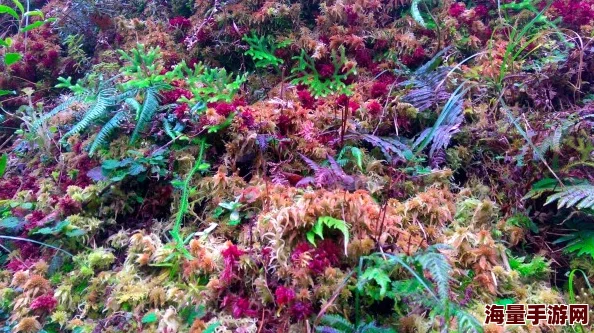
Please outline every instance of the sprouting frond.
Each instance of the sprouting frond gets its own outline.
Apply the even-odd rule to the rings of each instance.
[[[95,102],[93,104],[85,114],[81,120],[76,124],[62,137],[61,141],[64,142],[66,138],[81,132],[93,124],[94,121],[106,115],[112,105],[113,107],[113,100],[112,98],[116,90],[111,88],[100,91]]]
[[[154,88],[146,88],[145,98],[142,107],[142,109],[137,120],[137,123],[132,135],[131,139],[131,143],[133,143],[137,140],[140,133],[145,127],[152,119],[159,106],[159,102],[158,91]]]
[[[594,186],[590,184],[583,184],[581,185],[573,185],[562,188],[556,193],[548,197],[545,205],[553,202],[558,201],[557,205],[559,209],[562,208],[568,208],[575,207],[579,209],[594,209]]]
[[[450,273],[452,269],[447,259],[442,253],[436,252],[425,252],[418,256],[417,260],[425,270],[429,271],[433,279],[437,285],[437,291],[439,296],[442,301],[447,301],[449,298],[450,284]]]
[[[103,127],[97,135],[91,146],[89,150],[89,156],[92,156],[97,149],[101,146],[106,144],[109,137],[115,130],[119,128],[122,122],[126,119],[127,113],[124,111],[120,111],[113,116]]]

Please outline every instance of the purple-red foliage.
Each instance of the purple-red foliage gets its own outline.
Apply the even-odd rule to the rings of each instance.
[[[41,310],[45,312],[51,312],[57,305],[57,300],[51,295],[44,295],[38,297],[33,300],[30,306],[31,311],[32,310]]]
[[[237,247],[236,245],[230,244],[225,250],[221,251],[224,261],[225,266],[223,271],[221,274],[221,279],[225,282],[230,282],[233,278],[237,276],[237,271],[236,273],[237,266],[239,259],[245,252]]]
[[[388,92],[388,85],[389,84],[384,81],[378,81],[374,82],[370,90],[370,96],[373,98],[379,98],[385,96]]]
[[[425,50],[420,46],[415,49],[411,55],[406,54],[402,55],[401,59],[402,63],[409,67],[412,67],[421,64],[425,58],[426,54],[425,55]]]
[[[329,239],[327,239],[319,242],[314,249],[308,242],[302,242],[297,245],[291,257],[293,261],[299,260],[302,254],[308,252],[311,258],[308,267],[314,274],[320,274],[324,272],[326,268],[334,266],[338,264],[342,255],[341,249],[337,243]]]
[[[374,100],[369,102],[368,102],[366,106],[368,111],[371,116],[376,117],[380,115],[383,107],[382,106],[380,103]]]
[[[451,5],[448,11],[449,15],[456,18],[463,14],[466,9],[466,7],[465,3],[460,2],[456,2]]]
[[[315,99],[307,89],[302,89],[297,91],[297,96],[301,104],[304,108],[310,109],[314,109],[315,107],[316,101]]]
[[[302,301],[296,301],[291,307],[291,316],[297,321],[302,321],[308,319],[311,315],[313,311],[311,303],[306,302]]]
[[[60,199],[58,203],[58,206],[63,216],[67,216],[75,214],[80,212],[82,209],[80,202],[76,201],[67,195],[66,197]]]
[[[352,5],[349,5],[345,7],[345,11],[348,25],[353,25],[353,26],[358,24],[359,16],[355,9]]]
[[[170,26],[173,28],[177,29],[186,30],[190,28],[191,26],[191,21],[188,19],[184,17],[180,16],[172,18],[169,21]]]
[[[228,295],[223,298],[222,307],[225,308],[230,308],[233,318],[252,317],[257,317],[258,312],[250,302],[249,298],[244,297],[240,297],[233,295]]]
[[[275,292],[275,296],[276,302],[279,306],[286,305],[290,304],[294,299],[295,297],[295,293],[293,289],[287,288],[283,286],[279,286],[276,290]]]
[[[556,14],[562,18],[562,22],[571,28],[576,29],[583,25],[589,24],[594,18],[593,0],[555,0],[551,7]]]
[[[370,49],[364,48],[362,48],[355,51],[355,59],[357,63],[358,66],[363,67],[370,69],[372,69],[375,65],[373,61],[372,53]]]
[[[334,72],[334,67],[335,66],[330,63],[320,63],[315,66],[317,71],[321,78],[329,78],[333,76]]]

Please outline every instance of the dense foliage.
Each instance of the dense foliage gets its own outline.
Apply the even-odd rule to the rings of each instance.
[[[0,332],[489,332],[590,332],[594,327],[537,325],[513,326],[484,325],[487,304],[594,304],[591,282],[594,278],[594,115],[594,0],[506,0],[432,1],[342,0],[315,1],[61,0],[11,0],[0,3],[0,107],[2,112],[0,174]]]

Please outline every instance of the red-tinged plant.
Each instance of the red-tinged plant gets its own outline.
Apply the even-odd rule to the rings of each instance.
[[[561,17],[564,24],[571,28],[576,29],[583,25],[589,24],[594,18],[594,1],[590,0],[555,0],[551,7],[556,14]]]
[[[51,295],[44,295],[38,297],[34,299],[30,306],[31,311],[32,310],[40,310],[44,312],[51,312],[57,305],[57,300]]]
[[[388,92],[388,85],[386,82],[382,81],[377,81],[375,82],[374,82],[370,90],[370,96],[373,98],[377,98],[384,97]]]
[[[285,286],[280,286],[276,289],[275,293],[275,297],[277,305],[281,306],[285,305],[289,305],[295,298],[295,293],[293,289],[284,287]]]
[[[240,297],[232,295],[225,296],[221,305],[224,308],[230,309],[231,313],[234,318],[251,317],[257,317],[258,312],[250,302],[249,298],[245,297]]]
[[[456,2],[451,5],[448,11],[449,15],[456,18],[463,14],[466,9],[466,7],[465,3],[460,2]]]
[[[310,109],[314,109],[316,103],[315,99],[308,90],[304,89],[302,89],[297,91],[297,96],[301,104],[304,108]]]
[[[313,312],[313,309],[311,303],[309,303],[302,301],[296,301],[291,307],[291,316],[297,321],[303,321],[309,318]]]
[[[383,108],[381,104],[377,101],[375,100],[371,100],[373,101],[369,101],[366,105],[366,107],[368,111],[371,116],[376,117],[380,115]]]
[[[58,206],[63,216],[66,216],[75,214],[79,213],[82,209],[81,203],[75,200],[68,196],[65,197],[60,199],[58,203]]]
[[[223,271],[221,274],[221,280],[228,283],[232,281],[233,278],[237,276],[237,272],[236,271],[238,267],[238,263],[239,259],[245,252],[237,247],[237,246],[230,243],[225,250],[221,251],[224,261],[225,266]]]
[[[191,26],[191,22],[190,20],[186,18],[181,16],[176,16],[178,17],[171,18],[169,21],[170,26],[175,29],[186,30],[190,28]]]
[[[318,63],[320,64],[316,64],[316,69],[318,72],[321,78],[325,79],[330,78],[333,76],[334,72],[334,67],[332,64],[326,63]]]

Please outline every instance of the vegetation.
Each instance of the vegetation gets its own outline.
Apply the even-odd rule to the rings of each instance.
[[[0,332],[194,332],[444,333],[449,332],[591,332],[594,325],[484,325],[487,304],[594,304],[592,284],[594,277],[594,137],[593,132],[594,4],[591,0],[453,1],[166,1],[10,0],[0,5]]]

